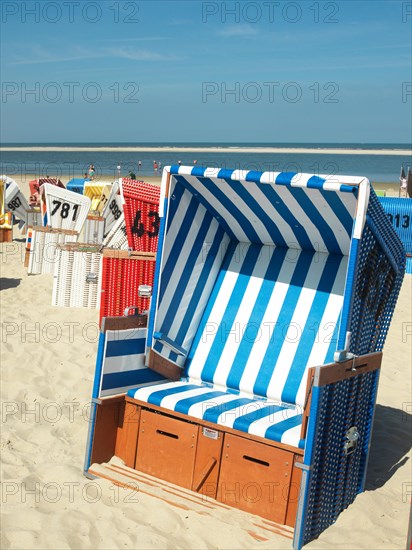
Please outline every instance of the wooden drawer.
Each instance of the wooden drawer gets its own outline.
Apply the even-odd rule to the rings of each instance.
[[[277,448],[230,434],[225,434],[218,487],[217,500],[226,504],[274,521],[281,524],[285,523],[294,454]]]
[[[192,485],[198,434],[198,425],[146,410],[141,410],[140,423],[135,469],[186,488],[191,489]]]

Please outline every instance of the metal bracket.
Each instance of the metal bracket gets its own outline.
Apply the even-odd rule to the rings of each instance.
[[[129,316],[129,312],[133,310],[135,311],[135,314],[136,316],[139,315],[138,308],[138,306],[129,306],[125,308],[124,312],[124,316]]]
[[[138,296],[141,297],[151,297],[152,293],[152,287],[149,285],[139,285],[138,290]]]
[[[360,435],[356,426],[354,426],[349,429],[345,435],[347,439],[345,443],[344,448],[345,453],[347,456],[353,453],[356,449],[358,444],[359,436]]]
[[[301,462],[295,462],[295,466],[300,469],[304,471],[310,471],[314,468],[313,467],[312,465],[308,465]]]
[[[98,279],[98,274],[96,273],[90,273],[86,275],[86,282],[89,283],[97,283]]]

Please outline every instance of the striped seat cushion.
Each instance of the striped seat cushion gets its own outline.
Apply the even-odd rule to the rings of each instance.
[[[300,407],[279,403],[262,398],[254,398],[242,393],[204,384],[196,384],[189,381],[169,382],[154,386],[143,387],[128,391],[128,396],[141,401],[190,416],[244,432],[289,445],[303,448],[305,442],[300,439],[302,420],[302,412]]]

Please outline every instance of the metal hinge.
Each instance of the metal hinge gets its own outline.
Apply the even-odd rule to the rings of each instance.
[[[344,448],[345,453],[347,456],[353,453],[356,449],[358,444],[359,436],[360,435],[358,430],[356,426],[354,426],[349,429],[345,435],[347,439],[345,443]]]

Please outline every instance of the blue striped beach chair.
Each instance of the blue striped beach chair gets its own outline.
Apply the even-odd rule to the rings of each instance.
[[[94,412],[87,449],[85,472],[95,474],[94,464],[106,463],[116,454],[132,472],[137,470],[294,529],[294,548],[299,548],[316,537],[334,521],[364,487],[382,349],[404,274],[405,252],[367,179],[359,177],[322,177],[305,174],[255,172],[172,166],[164,169],[159,213],[160,225],[155,279],[147,328],[140,328],[143,341],[123,348],[120,342],[116,353],[139,353],[139,361],[126,361],[119,382],[107,388],[105,378],[117,379],[104,365],[111,353],[100,345],[94,390]]]

